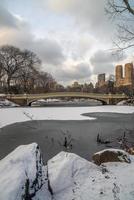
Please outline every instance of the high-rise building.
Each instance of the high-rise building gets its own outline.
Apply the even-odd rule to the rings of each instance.
[[[129,63],[125,64],[125,84],[128,85],[132,85],[133,83],[133,64],[132,63]]]
[[[115,85],[116,87],[125,86],[133,86],[134,80],[133,81],[134,77],[134,70],[133,65],[132,63],[129,63],[125,64],[125,72],[123,77],[123,66],[121,65],[117,65],[115,70],[115,74],[116,80]]]
[[[116,85],[117,86],[119,86],[120,85],[123,78],[123,69],[122,65],[117,65],[115,69]]]
[[[101,87],[105,85],[105,73],[101,74],[98,75],[98,79],[97,86],[100,87]]]

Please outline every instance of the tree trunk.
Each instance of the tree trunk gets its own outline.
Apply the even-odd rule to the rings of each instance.
[[[10,88],[11,77],[8,77],[7,80],[7,92],[10,93],[11,93],[11,86]]]

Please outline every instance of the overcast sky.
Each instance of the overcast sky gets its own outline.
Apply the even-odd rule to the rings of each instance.
[[[23,49],[26,48],[33,51],[41,58],[43,71],[44,70],[51,73],[57,81],[65,85],[69,84],[74,81],[85,82],[95,81],[97,73],[105,73],[110,74],[114,73],[114,68],[115,64],[120,63],[122,59],[115,55],[109,50],[114,47],[111,41],[114,37],[115,30],[115,26],[108,18],[105,14],[104,8],[105,6],[105,0],[0,0],[0,45],[9,44],[17,46]]]

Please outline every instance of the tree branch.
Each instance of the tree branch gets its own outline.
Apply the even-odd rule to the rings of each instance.
[[[134,15],[134,10],[131,6],[129,2],[129,0],[123,0],[123,1],[125,4],[128,11],[133,15]]]

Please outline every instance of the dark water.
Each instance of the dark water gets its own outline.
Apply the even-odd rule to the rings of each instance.
[[[91,113],[89,114],[84,114],[93,117],[97,117],[97,120],[65,121],[32,121],[17,123],[10,125],[0,129],[0,160],[4,157],[18,146],[18,145],[27,144],[34,142],[38,143],[40,147],[43,154],[43,158],[45,162],[52,157],[58,153],[63,150],[73,152],[89,160],[92,158],[92,154],[95,152],[105,148],[112,147],[118,148],[121,146],[118,142],[119,137],[122,137],[125,132],[129,145],[134,145],[134,114],[127,114],[105,113]],[[104,140],[108,140],[112,143],[105,145],[107,144],[97,144],[96,140],[98,133]]]
[[[45,102],[47,103],[43,102],[43,103],[34,102],[30,105],[33,107],[64,107],[62,106],[67,107],[79,107],[77,106],[81,107],[94,106],[99,106],[103,104],[99,101],[90,101],[92,100],[88,101],[84,100],[85,101],[77,101],[79,102],[73,101],[75,102],[71,101],[67,101],[53,102]]]

